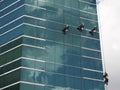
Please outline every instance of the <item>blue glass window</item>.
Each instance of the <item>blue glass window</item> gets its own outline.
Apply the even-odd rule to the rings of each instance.
[[[15,4],[14,4],[8,8],[7,8],[0,13],[0,16],[4,15],[9,12],[13,10],[17,7],[21,6],[23,4],[24,0],[20,0],[20,1]],[[5,4],[1,4],[1,6],[3,5]],[[4,1],[5,1],[6,0],[4,0]],[[8,1],[7,0],[7,2],[8,2]]]
[[[47,41],[46,44],[46,61],[51,62],[55,62],[55,54],[54,56],[55,52],[55,49],[54,42]]]
[[[1,34],[15,27],[16,26],[17,26],[24,22],[24,18],[22,18],[18,19],[18,20],[11,23],[0,29],[0,34]]]
[[[83,82],[83,86],[84,90],[88,90],[91,89],[92,90],[97,89],[104,90],[104,83],[102,82],[90,80],[85,79],[87,80],[84,79]]]
[[[45,29],[40,28],[36,27],[28,26],[29,25],[24,25],[25,27],[24,31],[24,35],[33,36],[34,37],[41,38],[45,39]],[[33,31],[34,29],[34,33]]]
[[[76,76],[80,77],[81,75],[81,70],[82,69],[73,67],[67,66],[65,68],[65,73],[68,75],[72,76]]]
[[[82,55],[84,55],[97,58],[101,59],[101,53],[99,52],[93,51],[82,49],[81,53],[82,51]]]
[[[58,73],[65,74],[65,66],[63,65],[55,64],[55,72]]]
[[[56,86],[65,87],[65,76],[63,75],[55,74],[56,82],[55,86],[56,84]]]
[[[2,36],[1,35],[1,39],[0,42],[1,40],[0,44],[2,44],[11,40],[12,39],[13,39],[21,35],[22,35],[24,26],[21,26],[17,28],[17,29],[10,32]],[[8,39],[8,37],[9,37],[9,38]]]
[[[100,50],[100,41],[99,40],[95,40],[86,38],[82,38],[81,43],[82,45],[81,46],[88,48],[95,49],[96,50]]]
[[[8,44],[3,46],[2,48],[1,46],[1,50],[0,53],[1,53],[15,47],[16,46],[20,44],[22,44],[22,38],[20,38]]]
[[[95,60],[88,58],[82,58],[82,65],[84,66],[81,66],[87,68],[91,69],[98,70],[102,71],[103,70],[102,67],[102,61],[100,60]]]
[[[96,5],[91,4],[83,2],[80,2],[80,9],[86,11],[94,13],[96,13]],[[94,0],[94,1],[95,1],[96,0]]]
[[[56,82],[55,78],[55,74],[53,73],[46,73],[46,80],[45,81],[47,82],[44,82],[48,85],[52,85],[55,86],[55,82]]]
[[[36,59],[45,60],[45,52],[46,54],[45,50],[39,48],[35,48],[26,46],[23,46],[23,56],[26,57]]]
[[[53,63],[46,62],[46,66],[45,67],[47,72],[53,72],[58,68],[55,68],[55,64]]]
[[[22,56],[22,47],[19,47],[15,49],[6,53],[2,55],[1,54],[1,59],[3,60],[0,61],[0,65],[2,65],[13,60],[18,58]]]
[[[99,79],[103,80],[103,73],[101,73],[90,71],[86,70],[82,70],[82,75],[85,77],[92,78]]]
[[[66,63],[65,64],[69,65],[76,66],[80,67],[81,65],[80,66],[81,62],[81,57],[78,55],[66,54],[65,53],[66,61],[65,59]]]
[[[2,24],[1,22],[1,26],[6,24],[7,23],[8,23],[17,18],[23,15],[24,15],[24,7],[22,7],[17,10],[11,13],[6,16],[1,18]]]
[[[10,0],[9,2],[6,0],[4,0],[0,6],[1,10],[2,9],[11,4],[15,2],[17,0]]]

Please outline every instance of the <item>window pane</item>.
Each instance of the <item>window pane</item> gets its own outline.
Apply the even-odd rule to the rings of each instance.
[[[102,67],[102,61],[100,60],[96,60],[88,58],[84,58],[83,56],[82,61],[82,63],[83,67],[91,69],[98,70],[102,71],[103,70]]]
[[[65,87],[65,79],[64,75],[55,74],[57,75],[55,75],[56,81],[56,86]]]
[[[0,65],[2,65],[13,60],[18,58],[22,56],[22,47],[18,47],[20,48],[17,48],[2,55],[1,54],[1,58]]]
[[[96,13],[96,5],[89,4],[84,2],[80,2],[80,9],[86,11],[94,13]],[[94,0],[94,1],[95,1],[96,0]]]
[[[101,53],[99,52],[93,51],[82,49],[82,55],[84,55],[92,57],[101,59]]]
[[[100,50],[100,41],[98,40],[94,40],[86,38],[82,38],[82,42],[81,43],[83,47],[89,48],[97,50]]]
[[[55,86],[55,74],[53,73],[46,73],[46,83],[47,85],[51,85]]]

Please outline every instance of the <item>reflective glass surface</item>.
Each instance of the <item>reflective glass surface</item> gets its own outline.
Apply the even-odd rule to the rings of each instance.
[[[0,32],[0,51],[1,55],[0,60],[0,76],[1,74],[0,81],[0,88],[4,88],[1,90],[104,90],[103,75],[100,44],[99,35],[98,22],[96,8],[96,0],[19,0],[4,0],[0,2],[0,8],[2,13],[0,13],[1,18],[0,27],[1,25]],[[84,23],[84,30],[80,30],[78,27],[82,24],[80,23]],[[93,32],[93,34],[88,33],[93,29],[94,25],[97,32]],[[65,30],[67,24],[69,27]]]

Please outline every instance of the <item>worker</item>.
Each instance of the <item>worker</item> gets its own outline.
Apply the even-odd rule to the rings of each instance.
[[[95,31],[96,33],[96,26],[94,26],[92,30],[88,32],[93,36],[94,34]]]
[[[104,78],[104,82],[107,86],[108,84],[108,80],[109,82],[108,76],[109,75],[105,72],[103,76]]]
[[[108,85],[109,79],[106,77],[104,81],[105,84]]]
[[[69,26],[67,25],[66,24],[63,30],[62,29],[64,35],[65,34],[68,32]]]
[[[109,75],[105,72],[106,73],[102,76],[105,78]]]
[[[83,31],[84,29],[84,23],[83,23],[79,25],[77,29],[80,31]]]

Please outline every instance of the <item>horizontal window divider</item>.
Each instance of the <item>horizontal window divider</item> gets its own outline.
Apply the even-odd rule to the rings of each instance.
[[[10,32],[19,27],[23,25],[23,23],[20,24],[13,28],[1,34],[0,35],[1,36],[2,36]]]
[[[41,84],[32,82],[22,81],[20,81],[20,83],[32,85],[39,86],[45,86],[45,84]]]
[[[92,78],[87,77],[83,77],[83,79],[91,80],[96,81],[103,82],[103,80]]]
[[[65,72],[63,75],[63,73],[51,72],[58,75],[62,75],[71,77],[76,78],[82,78],[82,76],[77,76],[69,74],[65,74]],[[49,73],[52,73],[48,71],[46,71]]]
[[[92,59],[97,60],[101,60],[103,59],[92,57],[84,55],[80,55],[83,57]]]
[[[1,78],[3,76],[9,74],[16,71],[20,69],[33,70],[34,71],[45,72],[45,70],[43,70],[32,68],[20,66],[20,67],[13,69],[0,75]]]
[[[84,47],[80,47],[83,49],[93,51],[97,52],[101,52],[102,51],[90,48]]]
[[[46,41],[46,39],[36,37],[25,35],[23,35],[23,37],[33,39],[42,41]]]
[[[6,9],[11,7],[13,5],[19,2],[21,0],[18,0],[13,3],[7,6],[1,10],[0,9],[0,13]]]
[[[54,74],[67,76],[75,78],[83,78],[80,76],[75,76],[68,74],[64,74],[55,72]]]
[[[34,16],[28,15],[23,15],[26,17],[38,20],[43,21],[47,21],[56,23],[61,24],[65,24],[63,23],[51,20],[48,20],[43,18],[39,18]],[[70,25],[68,26],[73,26],[71,25]]]
[[[21,66],[21,69],[33,70],[34,71],[45,72],[45,70],[42,70],[33,68],[25,67]]]
[[[47,62],[46,60],[46,63],[51,63],[52,64],[65,66],[76,68],[77,68],[81,69],[82,67],[75,66],[71,65],[58,63],[54,62]]]
[[[97,70],[86,68],[81,68],[84,70],[90,71],[94,72],[103,73],[103,71]]]
[[[37,6],[29,4],[25,4],[23,5],[28,6],[40,9],[46,10],[48,9]]]
[[[28,46],[29,47],[41,49],[45,50],[47,48],[37,46],[26,44],[21,44],[24,46]]]
[[[15,19],[4,25],[0,27],[1,30],[3,28],[14,22],[24,17],[24,15],[21,16]]]
[[[65,7],[71,9],[72,9],[83,12],[94,15],[98,15],[95,13],[94,13],[82,10],[77,9],[72,7],[64,6]],[[42,9],[44,10],[48,10],[46,8],[42,8],[42,7],[29,4],[24,4],[27,6],[29,6]],[[64,5],[54,3],[54,4],[59,6],[63,6]],[[42,2],[46,2],[48,1],[38,0]],[[53,11],[54,12],[53,10],[49,10],[49,11]]]
[[[33,26],[34,27],[46,29],[46,27],[36,25],[27,23],[23,23],[26,25]]]
[[[21,59],[23,58],[21,57],[18,58],[13,60],[2,65],[0,65],[0,68],[4,67],[10,64],[20,60]]]
[[[26,17],[32,18],[37,20],[46,21],[48,20],[45,19],[36,17],[28,15],[23,15]]]
[[[54,42],[60,44],[71,46],[77,47],[80,48],[82,47],[80,46],[75,45],[62,42],[58,42],[53,40],[46,39],[46,41],[49,41]],[[94,40],[98,40],[99,42],[99,39],[97,39],[85,36],[82,35],[83,38],[86,38]]]
[[[0,48],[10,43],[23,37],[23,35],[20,36],[13,39],[8,42],[1,45]]]
[[[95,13],[90,12],[82,10],[77,9],[72,7],[64,6],[65,7],[71,9],[78,10],[76,11],[82,12],[93,15],[97,16],[97,14]]]
[[[89,12],[82,10],[78,10],[81,12],[88,13],[86,14],[91,14],[97,16],[97,14]]]
[[[37,46],[26,44],[19,44],[21,45],[17,45],[17,46],[6,51],[0,54],[1,55],[2,55],[15,49],[19,47],[24,46],[35,48],[45,50],[47,48]]]
[[[66,64],[56,63],[52,62],[48,62],[48,63],[52,63],[52,64],[65,66],[70,67],[76,68],[89,71],[96,72],[103,73],[103,71],[91,69],[86,68],[82,67],[74,66]]]
[[[0,27],[0,29],[1,29],[10,24],[24,17],[34,18],[35,19],[39,20],[46,21],[46,19],[38,18],[33,16],[27,15],[23,15],[19,17],[8,23]],[[35,27],[46,29],[45,27],[32,24],[26,23],[21,23],[23,24]]]
[[[0,19],[6,16],[19,9],[24,6],[24,4],[20,6],[11,11],[0,17]]]
[[[0,54],[1,55],[2,55],[11,51],[22,46],[24,44],[21,44],[17,46],[8,50],[1,53]]]
[[[53,42],[64,45],[72,46],[80,48],[80,46],[75,45],[62,42],[58,42],[53,40],[46,39],[46,41],[50,41]]]
[[[8,88],[17,84],[20,84],[20,81],[13,83],[1,88],[0,89],[0,90],[4,90],[4,89]]]
[[[26,35],[22,35],[8,42],[1,45],[0,48],[10,43],[15,41],[16,40],[20,39],[21,38],[25,38],[23,37],[28,38],[30,38],[43,41],[46,41],[46,39],[40,38],[35,37]]]
[[[44,60],[31,58],[25,57],[21,57],[21,59],[29,60],[32,61],[43,62],[45,63],[47,61]]]
[[[41,84],[32,82],[23,81],[19,81],[14,83],[13,83],[1,88],[0,89],[1,90],[8,88],[17,84],[22,84],[20,83],[25,84],[38,86],[45,86],[45,84]]]
[[[31,58],[24,57],[20,57],[18,58],[13,60],[2,65],[0,65],[0,69],[1,68],[13,63],[22,59],[33,61],[42,62],[47,62],[44,60],[35,59]]]
[[[81,19],[88,20],[88,21],[97,22],[95,23],[99,22],[91,19],[90,19],[82,17],[78,17]]]
[[[98,41],[99,41],[101,40],[93,37],[92,37],[81,35],[81,37],[90,39]]]
[[[8,74],[16,71],[22,68],[20,67],[13,69],[0,75],[0,77],[1,77]]]
[[[79,12],[83,12],[88,14],[97,15],[97,14],[89,12],[82,10],[78,10]],[[27,6],[36,7],[34,8],[42,9],[42,7],[37,6],[28,4],[24,4]],[[95,22],[99,22],[91,19],[88,19],[83,17],[79,17],[81,18],[89,21]],[[76,17],[77,16],[71,15],[72,16]],[[66,8],[70,8],[72,7],[68,7]],[[44,9],[42,10],[46,10],[48,9]],[[51,11],[53,10],[49,10],[47,11]],[[72,9],[74,9],[73,7]],[[77,10],[76,8],[75,10]],[[55,12],[54,10],[53,12]]]
[[[78,0],[81,2],[88,3],[86,4],[96,5],[96,4],[86,1],[82,0]]]

